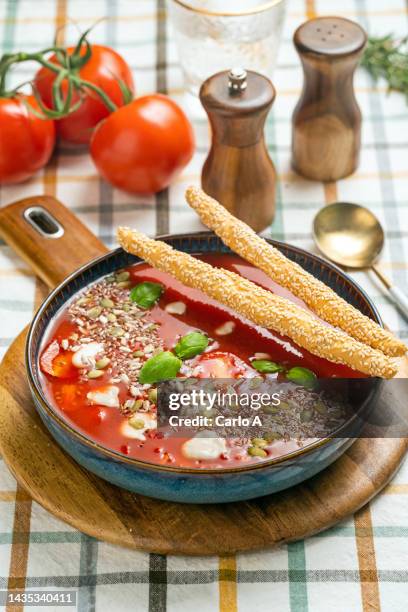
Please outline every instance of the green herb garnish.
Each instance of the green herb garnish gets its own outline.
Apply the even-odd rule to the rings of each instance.
[[[309,369],[297,366],[297,367],[290,368],[286,374],[287,379],[292,382],[305,387],[305,388],[312,389],[315,385],[317,378],[315,374]]]
[[[389,90],[396,90],[404,93],[408,102],[408,36],[398,40],[390,34],[383,37],[369,37],[367,45],[361,63],[368,71],[372,76],[376,80],[382,77],[387,81]]]
[[[262,373],[274,373],[283,371],[284,368],[280,365],[272,361],[268,360],[262,360],[255,360],[251,362],[251,366],[255,368],[258,371]]]
[[[139,382],[142,384],[153,384],[162,381],[175,378],[181,367],[182,361],[171,352],[169,351],[164,351],[147,360],[144,364],[139,375]]]
[[[184,360],[192,358],[203,352],[207,347],[209,343],[209,340],[207,336],[199,332],[191,332],[181,338],[174,348],[174,352],[180,359]]]
[[[130,295],[131,300],[139,306],[144,309],[148,309],[156,303],[160,297],[164,289],[162,285],[157,283],[151,282],[146,281],[139,284],[132,288]]]

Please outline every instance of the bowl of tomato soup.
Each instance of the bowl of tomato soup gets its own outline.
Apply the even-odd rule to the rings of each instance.
[[[236,501],[266,495],[297,484],[319,472],[341,455],[352,442],[352,438],[312,435],[308,424],[313,417],[319,418],[319,408],[314,405],[293,409],[292,420],[296,419],[303,433],[298,439],[287,435],[288,404],[270,408],[272,423],[270,430],[255,438],[250,435],[223,437],[200,427],[195,431],[187,430],[176,435],[158,422],[158,385],[165,380],[248,380],[250,385],[265,376],[282,383],[299,380],[305,385],[317,378],[362,378],[362,374],[312,355],[289,339],[255,325],[197,290],[188,288],[167,274],[157,270],[120,248],[91,262],[74,273],[52,292],[36,315],[29,332],[26,351],[28,377],[36,407],[45,425],[59,444],[81,465],[112,483],[136,493],[173,501],[192,503],[215,503]],[[212,233],[204,233],[163,237],[173,248],[193,254],[214,266],[231,270],[261,286],[306,308],[305,304],[260,271],[233,253]],[[375,307],[356,283],[333,265],[303,250],[275,241],[269,242],[338,292],[366,315],[381,323]]]

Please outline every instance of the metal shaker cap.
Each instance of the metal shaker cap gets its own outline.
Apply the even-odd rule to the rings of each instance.
[[[237,93],[246,89],[247,85],[247,73],[245,69],[238,67],[232,68],[228,74],[228,86],[230,93]]]

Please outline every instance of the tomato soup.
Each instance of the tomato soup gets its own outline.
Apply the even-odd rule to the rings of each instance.
[[[165,428],[157,428],[157,382],[169,378],[182,377],[235,379],[263,375],[288,378],[295,372],[307,377],[354,377],[362,375],[344,366],[336,365],[315,356],[274,332],[256,326],[197,290],[187,288],[167,274],[140,263],[103,278],[79,293],[59,312],[49,327],[41,348],[39,365],[42,387],[49,402],[60,416],[75,429],[106,448],[146,462],[177,467],[222,469],[248,465],[284,455],[311,441],[287,439],[279,429],[279,409],[276,429],[262,439],[226,439],[212,436],[205,438],[201,434],[175,437]],[[305,308],[305,304],[267,277],[264,273],[232,254],[207,254],[199,257],[212,265],[233,271]]]

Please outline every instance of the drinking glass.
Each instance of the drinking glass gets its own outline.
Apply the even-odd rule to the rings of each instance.
[[[236,0],[229,2],[225,0],[168,0],[169,13],[173,26],[181,66],[184,75],[186,90],[196,96],[203,81],[214,73],[236,67],[257,71],[271,78],[275,66],[285,13],[286,0]]]

